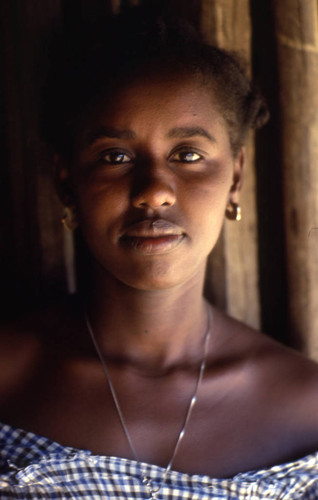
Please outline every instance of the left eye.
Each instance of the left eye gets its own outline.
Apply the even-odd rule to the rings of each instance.
[[[202,159],[202,157],[199,153],[191,151],[186,151],[182,152],[182,151],[174,154],[171,158],[172,161],[184,163],[191,163],[196,162]]]
[[[106,151],[101,154],[101,159],[106,163],[116,165],[128,163],[132,160],[131,159],[126,153],[117,151]]]

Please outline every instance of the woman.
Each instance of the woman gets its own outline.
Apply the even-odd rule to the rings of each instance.
[[[2,335],[2,363],[1,420],[8,423],[0,426],[2,471],[0,498],[243,498],[318,498],[317,462],[318,434],[317,365],[209,306],[202,293],[207,256],[216,243],[225,215],[239,219],[239,198],[245,157],[243,144],[248,128],[262,124],[266,116],[264,106],[233,59],[221,50],[207,47],[189,28],[171,21],[143,19],[137,11],[112,21],[102,35],[96,30],[91,45],[86,37],[64,44],[49,82],[44,124],[45,135],[56,151],[56,179],[59,195],[66,208],[64,223],[72,228],[78,225],[91,255],[78,302],[65,303]]]

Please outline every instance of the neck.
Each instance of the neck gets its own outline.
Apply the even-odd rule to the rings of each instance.
[[[208,323],[207,306],[202,294],[204,275],[203,271],[186,284],[165,290],[147,291],[134,289],[125,285],[109,276],[101,282],[97,281],[94,287],[91,296],[87,298],[87,313],[96,338],[103,354],[106,358],[128,363],[145,370],[150,367],[156,370],[162,370],[181,363],[192,363],[197,361],[202,354],[202,344]]]

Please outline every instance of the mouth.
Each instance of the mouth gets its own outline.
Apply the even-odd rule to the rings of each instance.
[[[140,221],[129,226],[125,229],[120,239],[121,244],[140,253],[148,255],[152,254],[165,253],[170,251],[177,247],[183,241],[186,236],[184,230],[180,227],[170,222],[163,219],[149,219]]]

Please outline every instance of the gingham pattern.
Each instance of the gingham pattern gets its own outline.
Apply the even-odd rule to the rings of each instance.
[[[149,493],[143,484],[141,478],[141,469],[152,482],[153,486],[160,484],[164,471],[161,467],[114,457],[94,456],[90,452],[63,446],[46,438],[5,425],[0,424],[0,499],[30,499],[34,500],[81,499],[91,500],[110,499],[149,499]],[[299,499],[314,500],[318,499],[318,452],[297,461],[254,472],[242,473],[231,479],[213,479],[207,476],[191,475],[172,471],[168,474],[166,482],[158,496],[158,500],[193,500],[224,499],[253,500],[268,499],[283,500]]]

